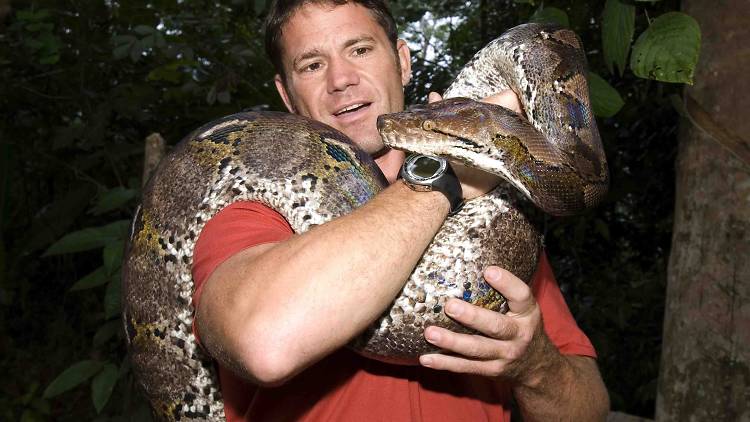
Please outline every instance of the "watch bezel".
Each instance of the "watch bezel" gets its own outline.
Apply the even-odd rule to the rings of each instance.
[[[402,172],[408,174],[409,182],[416,184],[428,186],[432,186],[433,182],[442,176],[447,171],[448,163],[445,158],[423,154],[414,154],[409,156],[402,168]],[[430,177],[423,177],[416,174],[412,171],[413,166],[416,161],[423,158],[428,158],[439,163],[439,167]]]

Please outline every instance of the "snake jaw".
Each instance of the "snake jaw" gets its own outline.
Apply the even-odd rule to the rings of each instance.
[[[378,128],[385,144],[389,147],[413,153],[447,156],[476,167],[475,161],[470,156],[487,152],[492,145],[492,132],[484,128],[491,117],[482,104],[466,98],[454,98],[446,100],[412,107],[406,112],[383,115],[378,120]],[[478,166],[482,170],[493,171]]]

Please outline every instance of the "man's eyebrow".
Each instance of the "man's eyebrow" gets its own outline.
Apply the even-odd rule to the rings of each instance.
[[[305,60],[312,59],[323,55],[321,49],[317,48],[312,48],[296,57],[293,61],[293,67],[297,67],[299,63]],[[361,35],[348,40],[344,43],[343,48],[348,48],[361,42],[374,42],[376,41],[374,37],[367,35]]]
[[[293,67],[296,68],[299,63],[300,62],[305,60],[314,58],[322,55],[322,54],[321,50],[317,48],[313,48],[313,49],[307,51],[296,57],[293,61]]]
[[[375,42],[375,38],[371,36],[367,35],[363,35],[356,37],[346,41],[344,44],[344,48],[347,48],[352,46],[361,42]]]

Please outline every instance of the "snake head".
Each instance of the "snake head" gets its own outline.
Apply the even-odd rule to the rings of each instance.
[[[507,175],[506,162],[513,155],[498,147],[497,140],[498,134],[511,134],[528,129],[529,123],[514,112],[501,106],[476,101],[466,98],[453,98],[424,105],[415,106],[404,112],[383,115],[378,118],[378,128],[385,146],[414,153],[442,156],[497,175]]]

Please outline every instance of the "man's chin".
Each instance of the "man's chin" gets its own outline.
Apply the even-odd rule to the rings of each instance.
[[[371,138],[367,139],[367,138],[363,140],[361,136],[353,136],[349,134],[345,133],[348,137],[352,140],[353,144],[374,158],[386,153],[389,150],[384,144],[380,138],[379,134],[375,135],[376,140]]]

